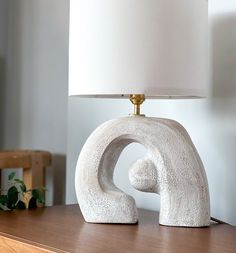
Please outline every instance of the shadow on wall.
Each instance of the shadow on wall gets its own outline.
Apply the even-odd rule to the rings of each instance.
[[[54,205],[58,205],[65,204],[65,193],[66,173],[66,156],[61,154],[53,154],[52,168],[53,170],[53,203]]]
[[[1,121],[0,128],[0,149],[2,149],[4,144],[4,127],[3,120],[5,116],[5,99],[6,81],[6,77],[5,72],[6,74],[5,63],[5,59],[1,58],[0,59],[0,123]]]
[[[236,98],[236,13],[233,15],[216,17],[213,21],[212,26],[212,67],[213,65],[212,74],[212,94],[213,98]]]
[[[212,181],[213,186],[218,189],[217,204],[217,209],[222,209],[221,212],[226,217],[231,217],[236,225],[235,213],[236,207],[235,196],[236,192],[235,179],[236,173],[235,169],[236,159],[236,90],[236,12],[235,14],[231,14],[214,17],[211,22],[211,56],[212,75],[211,79],[212,85],[212,98],[210,102],[210,109],[214,118],[214,126],[216,132],[213,138],[216,153],[221,157],[214,160],[220,162],[220,164],[216,164],[216,167],[220,167],[219,181],[217,185],[215,180]]]

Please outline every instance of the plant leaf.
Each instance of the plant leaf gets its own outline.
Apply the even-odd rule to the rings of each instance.
[[[8,200],[7,195],[0,195],[0,202],[2,205],[6,205]]]
[[[37,189],[33,189],[32,192],[32,196],[40,203],[44,204],[45,203],[44,194],[42,190]]]
[[[10,209],[14,209],[16,204],[18,200],[18,191],[16,187],[14,186],[13,186],[9,188],[7,195],[8,200],[7,205],[8,208]]]
[[[15,172],[11,172],[8,176],[8,180],[10,181],[14,178],[16,173]]]
[[[7,208],[7,206],[0,204],[0,210],[7,211],[11,211],[11,209]]]
[[[44,191],[48,191],[46,187],[41,187],[41,190]]]
[[[33,209],[37,208],[37,200],[33,197],[32,196],[29,202],[28,209]]]
[[[20,188],[22,192],[26,192],[27,188],[26,190],[26,186],[24,182],[23,181],[19,179],[15,179],[14,181],[19,184]]]
[[[22,209],[26,209],[26,205],[25,204],[23,201],[19,200],[16,206],[17,209],[21,209],[22,211]]]

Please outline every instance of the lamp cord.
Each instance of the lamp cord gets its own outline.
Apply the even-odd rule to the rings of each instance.
[[[211,220],[220,224],[224,224],[228,225],[232,226],[231,225],[221,220],[217,219],[213,217],[211,217]]]

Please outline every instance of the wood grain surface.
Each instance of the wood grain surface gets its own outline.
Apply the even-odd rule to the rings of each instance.
[[[43,252],[84,252],[88,253],[135,252],[139,252],[184,253],[202,253],[207,252],[218,253],[236,252],[236,227],[223,224],[213,224],[208,228],[181,228],[161,226],[158,223],[158,212],[139,210],[139,224],[135,225],[105,224],[90,224],[85,222],[80,212],[78,205],[70,205],[68,206],[57,206],[33,210],[27,210],[7,212],[0,212],[0,252],[24,252],[30,252],[34,253]],[[5,247],[3,251],[1,247]],[[5,250],[9,247],[9,251]],[[15,251],[10,250],[15,249]]]
[[[6,237],[0,236],[0,252],[3,253],[17,253],[15,252],[24,253],[49,253],[54,252],[56,251],[47,250],[40,247],[35,246],[30,244],[24,243],[23,242],[12,239]]]
[[[28,189],[39,188],[45,185],[45,168],[51,165],[52,161],[52,154],[46,151],[26,150],[0,150],[0,180],[1,178],[1,169],[12,168],[16,168],[23,169],[23,180],[27,188]],[[1,185],[1,179],[0,181],[0,187]]]

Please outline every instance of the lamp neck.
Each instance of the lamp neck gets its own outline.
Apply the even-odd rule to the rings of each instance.
[[[145,95],[143,94],[132,94],[131,96],[130,94],[130,98],[129,96],[131,102],[134,104],[134,114],[133,112],[132,116],[146,116],[142,114],[140,114],[140,106],[145,100]]]

